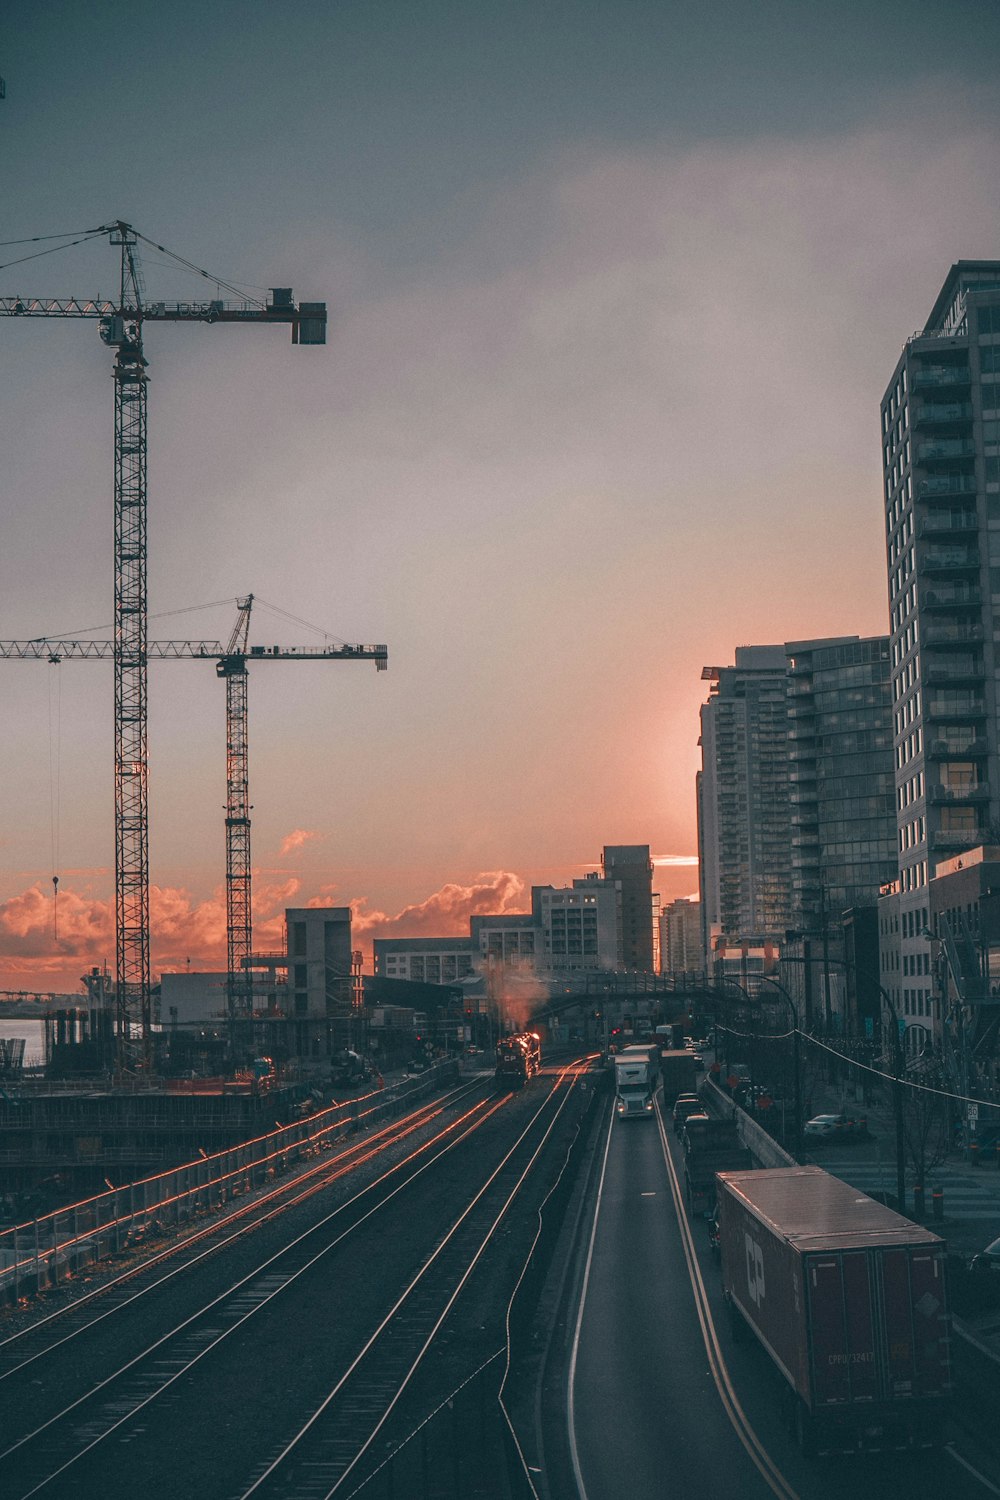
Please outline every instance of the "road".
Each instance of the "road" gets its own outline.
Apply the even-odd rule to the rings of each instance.
[[[611,1121],[607,1131],[591,1221],[580,1252],[586,1259],[567,1372],[569,1444],[578,1500],[601,1500],[627,1494],[631,1500],[710,1494],[713,1500],[843,1500],[847,1488],[853,1500],[939,1500],[941,1494],[968,1500],[1000,1495],[1000,1480],[983,1469],[981,1455],[956,1443],[941,1452],[816,1463],[803,1459],[781,1420],[781,1381],[763,1352],[755,1343],[732,1344],[718,1278],[702,1223],[688,1224],[677,1184],[676,1146],[660,1112],[657,1120]],[[570,1482],[552,1479],[549,1493],[571,1495]]]

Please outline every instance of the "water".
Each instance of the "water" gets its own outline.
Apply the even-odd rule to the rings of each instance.
[[[0,1018],[0,1041],[12,1038],[24,1038],[26,1042],[24,1060],[25,1067],[43,1064],[44,1058],[44,1024],[41,1019],[18,1017],[14,1018]]]

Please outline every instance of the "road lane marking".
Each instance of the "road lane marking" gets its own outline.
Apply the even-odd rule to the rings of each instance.
[[[612,1112],[609,1125],[597,1192],[592,1226],[569,1362],[567,1400],[568,1435],[574,1476],[580,1500],[588,1500],[581,1469],[575,1431],[575,1376],[583,1318],[591,1270],[602,1196],[604,1187],[614,1116]]]
[[[657,1120],[663,1153],[674,1202],[697,1313],[712,1376],[724,1408],[734,1430],[748,1456],[774,1495],[781,1500],[799,1500],[799,1496],[782,1474],[757,1436],[742,1408],[731,1381],[718,1337],[692,1239],[690,1224],[660,1111],[657,1110]]]

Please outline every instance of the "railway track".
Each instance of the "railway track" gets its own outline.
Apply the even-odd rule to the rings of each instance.
[[[538,1161],[572,1095],[575,1072],[567,1072],[539,1106],[508,1151],[457,1216],[361,1350],[321,1402],[246,1489],[238,1493],[240,1500],[312,1500],[332,1497],[357,1488],[366,1476],[364,1461],[453,1310],[455,1303],[496,1237],[520,1191]]]
[[[0,1338],[0,1401],[4,1396],[3,1383],[28,1365],[55,1354],[94,1325],[127,1309],[139,1299],[165,1289],[185,1274],[200,1269],[210,1256],[233,1247],[255,1231],[277,1220],[284,1214],[379,1161],[467,1099],[483,1091],[481,1081],[464,1084],[422,1104],[412,1112],[347,1145],[322,1154],[322,1159],[228,1210],[222,1219],[214,1216],[116,1273],[101,1274],[99,1264],[94,1272],[99,1284],[74,1296],[67,1304],[33,1319],[27,1325]]]
[[[240,1460],[250,1478],[242,1493],[290,1496],[289,1473],[310,1475],[302,1494],[314,1494],[318,1464],[331,1479],[330,1494],[360,1463],[444,1326],[459,1295],[495,1238],[573,1091],[571,1072],[534,1100],[511,1145],[497,1123],[510,1115],[511,1096],[490,1096],[481,1082],[440,1100],[322,1164],[295,1184],[284,1184],[283,1203],[262,1201],[246,1208],[244,1223],[212,1226],[212,1235],[178,1248],[184,1256],[169,1267],[162,1255],[91,1297],[0,1345],[0,1394],[4,1399],[0,1462],[0,1490],[7,1500],[25,1500],[29,1495],[102,1492],[118,1493],[110,1474],[125,1449],[133,1466],[138,1443],[169,1453],[188,1440],[170,1424],[193,1400],[196,1424],[205,1403],[197,1391],[226,1389],[226,1369],[290,1365],[315,1334],[300,1309],[334,1278],[339,1286],[352,1264],[370,1259],[382,1233],[402,1245],[401,1223],[420,1221],[414,1206],[440,1178],[447,1201],[465,1181],[466,1193],[447,1226],[429,1217],[417,1236],[416,1261],[383,1286],[364,1283],[364,1334],[347,1319],[330,1342],[336,1369],[310,1381],[307,1402],[291,1380],[267,1420],[254,1420],[252,1405],[239,1412],[268,1457],[241,1446]],[[270,1256],[254,1255],[248,1268],[209,1297],[185,1295],[183,1313],[164,1320],[164,1307],[177,1308],[180,1287],[200,1289],[207,1269],[231,1260],[217,1252],[247,1246],[254,1231],[342,1177],[356,1161],[416,1132],[420,1119],[426,1137],[404,1156]],[[163,1494],[224,1494],[217,1482],[186,1490],[173,1478]],[[103,1365],[96,1379],[94,1349],[113,1344],[126,1355]],[[261,1354],[254,1341],[267,1324],[271,1355]],[[369,1437],[354,1453],[346,1451],[361,1431]],[[469,1167],[473,1162],[481,1170],[478,1185]]]

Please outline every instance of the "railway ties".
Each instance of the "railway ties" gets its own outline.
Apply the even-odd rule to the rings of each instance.
[[[422,1266],[340,1378],[283,1449],[254,1479],[238,1500],[323,1500],[361,1487],[384,1460],[387,1446],[393,1449],[410,1434],[399,1430],[400,1400],[423,1371],[424,1358],[441,1339],[457,1301],[478,1266],[488,1271],[487,1256],[520,1190],[535,1167],[554,1126],[574,1090],[556,1086],[546,1096],[497,1167],[436,1242]],[[438,1393],[424,1390],[409,1403],[425,1411],[433,1408]]]
[[[432,1125],[433,1135],[337,1207],[206,1302],[196,1300],[200,1277],[173,1283],[160,1265],[141,1305],[136,1297],[95,1315],[77,1338],[59,1338],[59,1317],[50,1318],[55,1368],[43,1364],[47,1351],[23,1344],[4,1396],[7,1444],[0,1456],[0,1493],[12,1500],[40,1491],[57,1496],[78,1492],[88,1475],[115,1473],[127,1451],[130,1466],[149,1450],[181,1455],[193,1415],[204,1417],[223,1389],[234,1389],[235,1370],[270,1366],[269,1348],[295,1351],[286,1339],[292,1316],[317,1328],[315,1310],[330,1307],[321,1288],[351,1286],[323,1268],[328,1251],[354,1256],[360,1273],[377,1262],[380,1275],[368,1278],[367,1332],[347,1309],[335,1313],[340,1349],[323,1370],[324,1340],[314,1338],[308,1364],[313,1389],[299,1390],[292,1363],[282,1389],[292,1397],[275,1426],[245,1421],[237,1456],[254,1477],[243,1493],[267,1500],[350,1492],[367,1468],[384,1461],[393,1426],[400,1428],[392,1446],[418,1421],[410,1413],[432,1409],[443,1378],[439,1365],[418,1367],[447,1330],[453,1305],[503,1223],[573,1088],[557,1086],[524,1095],[511,1120],[507,1102],[482,1101],[454,1117],[450,1126]],[[443,1211],[450,1192],[471,1182],[481,1164],[480,1187],[443,1232],[429,1221],[422,1257],[393,1283],[379,1249],[391,1238],[407,1243],[416,1201],[412,1182],[423,1174],[428,1186],[446,1172],[435,1194]],[[478,1127],[492,1120],[489,1146],[472,1145],[472,1162],[451,1150],[463,1141],[482,1141]],[[239,1478],[229,1471],[213,1491],[223,1495]],[[261,1453],[273,1453],[276,1441],[281,1448],[261,1470]],[[484,1160],[496,1160],[494,1149],[506,1153],[492,1172]],[[224,1400],[213,1420],[228,1425]],[[287,1289],[309,1271],[297,1294]],[[143,1317],[123,1320],[128,1306]],[[21,1408],[15,1421],[9,1397]],[[360,1245],[351,1237],[365,1225]],[[178,1298],[184,1284],[192,1295]]]

